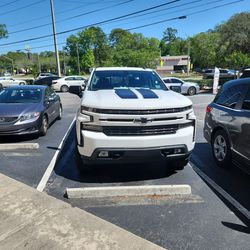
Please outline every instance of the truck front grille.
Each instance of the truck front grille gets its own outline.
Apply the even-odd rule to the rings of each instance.
[[[162,125],[160,126],[130,126],[132,127],[124,126],[111,126],[113,127],[105,126],[103,128],[103,133],[107,135],[108,136],[130,136],[153,135],[172,134],[176,133],[179,127],[178,125]]]

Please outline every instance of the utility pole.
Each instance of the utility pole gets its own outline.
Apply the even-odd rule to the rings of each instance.
[[[188,76],[190,73],[190,65],[191,67],[190,63],[191,65],[190,54],[190,40],[188,40],[188,59],[187,72]]]
[[[37,54],[38,64],[39,71],[41,74],[41,66],[40,62],[39,51]]]
[[[77,56],[78,70],[78,71],[79,76],[81,74],[80,69],[80,64],[79,53],[78,42],[76,45]]]
[[[57,71],[59,78],[61,75],[60,64],[58,48],[57,41],[57,37],[55,21],[54,8],[54,0],[50,0],[51,8],[52,23],[53,29],[54,43],[55,49],[56,63],[57,67]]]

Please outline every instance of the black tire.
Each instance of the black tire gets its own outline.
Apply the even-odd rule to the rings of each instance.
[[[69,91],[69,87],[66,85],[62,85],[60,89],[62,93],[63,92],[68,92]]]
[[[211,142],[212,148],[212,152],[214,159],[216,163],[219,167],[227,168],[231,166],[231,161],[232,157],[230,143],[227,135],[225,131],[223,130],[218,130],[213,136]]]
[[[186,158],[182,158],[171,160],[168,161],[168,168],[175,171],[176,170],[183,170],[186,165],[187,165],[189,161],[189,157],[184,157]]]
[[[3,87],[3,86],[0,82],[0,89],[4,88]]]
[[[47,132],[49,124],[48,125],[48,120],[45,114],[42,119],[42,125],[40,129],[40,134],[41,136],[45,136]]]
[[[82,159],[77,147],[77,143],[76,142],[75,153],[75,160],[77,167],[79,171],[79,172],[83,174],[84,173],[90,172],[91,169],[89,165]]]
[[[57,118],[59,120],[63,119],[62,118],[62,108],[61,104],[59,110],[59,114]]]
[[[26,85],[24,84],[26,83],[23,82],[19,83],[19,85]]]
[[[194,87],[190,87],[188,90],[188,95],[192,96],[196,94],[196,88]]]

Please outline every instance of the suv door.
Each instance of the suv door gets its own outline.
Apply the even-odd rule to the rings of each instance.
[[[238,153],[242,156],[243,156],[241,160],[245,163],[247,163],[250,167],[250,83],[249,81],[249,86],[244,98],[242,102],[241,111],[241,115],[236,119],[239,120],[239,125],[238,129],[240,132],[237,137],[235,141],[235,147],[236,153]]]

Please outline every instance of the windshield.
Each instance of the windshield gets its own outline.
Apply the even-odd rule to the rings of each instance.
[[[89,90],[102,90],[106,89],[129,88],[145,88],[149,89],[168,90],[164,84],[161,79],[156,73],[152,71],[124,70],[107,70],[105,71],[96,71],[94,72],[90,83]]]
[[[0,92],[0,103],[37,103],[41,101],[42,95],[42,90],[40,89],[2,89]]]

